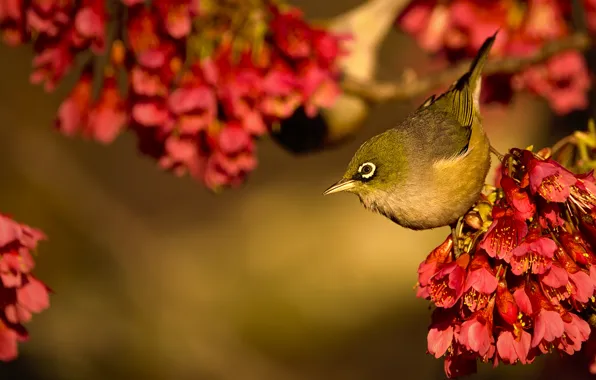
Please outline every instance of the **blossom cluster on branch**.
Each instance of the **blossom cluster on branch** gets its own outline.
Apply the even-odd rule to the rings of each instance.
[[[485,192],[482,199],[463,217],[453,241],[452,234],[423,261],[419,268],[418,297],[429,299],[435,307],[428,335],[428,352],[438,358],[445,357],[445,372],[451,378],[475,372],[477,360],[498,364],[531,363],[536,356],[555,351],[570,355],[580,350],[590,336],[591,328],[587,321],[596,313],[596,221],[596,181],[592,173],[574,174],[553,159],[549,148],[534,153],[529,149],[514,148],[504,157],[497,173],[497,187]]]
[[[342,88],[368,101],[387,92],[395,92],[395,87],[356,86],[347,78],[341,78],[339,59],[347,55],[341,44],[346,37],[306,22],[300,10],[280,0],[80,0],[0,0],[0,31],[3,41],[11,46],[30,43],[35,51],[31,81],[51,92],[71,74],[79,78],[59,108],[55,124],[58,130],[68,136],[79,135],[109,144],[125,129],[137,135],[139,152],[154,158],[161,168],[179,175],[188,174],[213,190],[240,185],[256,166],[256,140],[272,131],[279,131],[279,125],[293,116],[304,114],[311,119],[322,109],[333,107]],[[497,57],[533,57],[547,44],[571,36],[571,3],[566,0],[494,0],[412,0],[396,17],[398,26],[414,36],[424,49],[445,54],[450,63],[474,56],[484,39],[499,28],[500,32],[491,53]],[[536,61],[541,63],[487,76],[482,95],[485,101],[509,101],[513,92],[526,89],[546,97],[556,112],[563,113],[586,107],[590,79],[581,52],[565,48]],[[582,0],[589,30],[596,29],[596,0]],[[436,79],[412,84],[414,91],[397,91],[413,97],[440,84]],[[364,47],[369,37],[360,35]]]
[[[45,1],[1,0],[0,5],[0,26],[5,42],[12,45],[32,41],[36,53],[31,81],[43,85],[51,92],[74,67],[75,58],[83,55],[87,60],[73,89],[58,110],[56,128],[66,135],[82,135],[108,144],[126,127],[137,135],[141,152],[155,158],[161,167],[180,175],[188,173],[211,189],[239,185],[256,164],[255,140],[284,119],[289,117],[301,106],[309,117],[316,115],[321,107],[331,106],[339,93],[337,59],[341,54],[340,37],[307,23],[298,9],[266,0],[174,0],[127,0],[106,2],[98,0],[51,0]],[[102,54],[108,55],[107,64],[100,59]]]
[[[467,57],[473,57],[486,37],[499,30],[498,36],[491,52],[492,57],[525,57],[533,55],[547,42],[567,37],[574,32],[570,26],[572,19],[572,0],[531,0],[525,1],[503,0],[486,1],[480,0],[413,0],[397,19],[397,23],[401,29],[414,36],[421,47],[430,52],[441,53],[452,63]],[[495,101],[507,103],[515,91],[526,90],[545,98],[555,112],[562,114],[587,107],[587,94],[590,87],[590,78],[585,61],[581,52],[570,50],[562,52],[542,63],[523,70],[517,73],[495,74],[486,78],[482,96],[484,101]],[[585,17],[589,31],[596,32],[596,0],[580,0],[585,10]]]
[[[17,343],[28,340],[28,333],[23,324],[30,321],[33,313],[39,313],[49,307],[49,288],[31,273],[35,263],[32,255],[36,249],[39,241],[46,238],[41,231],[19,223],[7,216],[0,214],[0,361],[7,361],[15,359],[18,354]]]

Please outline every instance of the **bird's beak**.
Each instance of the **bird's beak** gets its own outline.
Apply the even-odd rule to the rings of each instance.
[[[331,186],[326,190],[323,193],[323,195],[327,195],[339,192],[346,191],[353,188],[356,184],[356,180],[342,178],[342,179],[337,182]]]

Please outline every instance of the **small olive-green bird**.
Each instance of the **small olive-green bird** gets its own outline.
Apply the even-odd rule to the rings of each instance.
[[[397,126],[373,137],[360,146],[348,166],[343,178],[326,190],[323,195],[346,191],[356,194],[365,208],[383,215],[401,226],[415,230],[429,229],[454,224],[478,199],[490,166],[490,143],[483,129],[479,109],[479,98],[481,86],[481,74],[491,48],[496,38],[496,33],[484,42],[466,74],[453,83],[449,89],[438,97],[434,95]]]

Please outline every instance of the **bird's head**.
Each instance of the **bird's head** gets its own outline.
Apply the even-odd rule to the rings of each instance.
[[[326,195],[341,192],[350,192],[358,195],[363,203],[374,202],[384,196],[387,192],[391,191],[401,184],[405,178],[407,164],[400,135],[394,130],[389,131],[373,137],[360,146],[352,158],[342,178],[326,190],[323,194]]]

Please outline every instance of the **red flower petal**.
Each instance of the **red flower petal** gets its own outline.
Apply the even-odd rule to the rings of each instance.
[[[539,193],[545,200],[553,202],[562,202],[566,201],[570,193],[570,186],[575,184],[577,180],[573,174],[553,161],[543,161],[533,158],[529,160],[528,169],[530,176],[530,188],[533,193]]]
[[[504,260],[508,262],[511,255],[511,251],[518,246],[527,233],[528,229],[525,222],[515,219],[511,214],[507,214],[494,220],[480,243],[479,247],[484,249],[490,257],[496,257]],[[495,214],[497,211],[493,211]]]
[[[500,316],[502,317],[504,321],[512,325],[517,321],[519,310],[514,297],[507,287],[507,284],[503,278],[498,285],[496,297],[496,305]]]
[[[21,288],[17,290],[17,302],[31,312],[38,313],[49,307],[49,296],[47,287],[40,281],[30,276],[27,284]]]
[[[564,324],[560,314],[555,311],[542,309],[534,319],[534,334],[532,338],[531,346],[534,347],[538,346],[543,340],[547,342],[552,342],[563,335],[564,331]]]
[[[425,261],[421,263],[418,269],[418,281],[421,286],[426,286],[431,278],[438,270],[439,265],[450,262],[453,242],[450,234],[442,244],[435,248],[428,256]]]
[[[521,332],[521,336],[518,340],[511,331],[504,331],[498,336],[496,346],[497,352],[501,360],[507,364],[512,364],[519,360],[522,364],[526,364],[530,361],[527,360],[531,345],[531,336],[528,332],[524,331]]]
[[[536,211],[536,206],[530,198],[527,192],[519,187],[511,177],[503,176],[500,182],[501,186],[505,192],[508,203],[514,208],[514,217],[524,221],[533,217]]]

